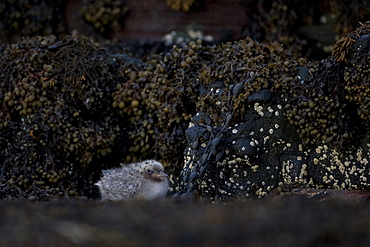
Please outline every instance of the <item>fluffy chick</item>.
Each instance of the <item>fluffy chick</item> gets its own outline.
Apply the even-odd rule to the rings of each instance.
[[[164,197],[168,190],[169,184],[168,179],[168,175],[163,172],[164,170],[163,166],[160,162],[153,160],[148,160],[141,162],[128,164],[120,168],[116,168],[102,171],[103,177],[95,185],[99,188],[102,200],[127,200],[135,198],[151,199]]]

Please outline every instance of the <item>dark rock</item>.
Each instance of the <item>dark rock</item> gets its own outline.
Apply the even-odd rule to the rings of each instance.
[[[271,91],[268,89],[263,89],[251,95],[247,98],[248,103],[261,102],[267,102],[271,97]]]

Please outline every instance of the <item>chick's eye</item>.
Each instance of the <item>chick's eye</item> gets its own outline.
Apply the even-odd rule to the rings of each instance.
[[[150,173],[154,173],[154,171],[150,169],[147,169],[147,172]]]

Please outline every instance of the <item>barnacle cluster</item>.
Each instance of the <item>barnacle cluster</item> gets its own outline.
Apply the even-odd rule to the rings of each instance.
[[[369,22],[364,22],[354,31],[345,35],[336,43],[331,57],[319,63],[307,65],[307,69],[311,77],[304,81],[299,77],[299,86],[291,88],[296,94],[285,106],[285,115],[291,124],[297,127],[297,132],[302,141],[309,149],[305,151],[308,166],[311,178],[305,181],[308,185],[319,187],[328,187],[345,189],[352,188],[368,188],[368,164],[369,146],[368,142],[369,118],[368,84],[367,80],[369,69],[367,52],[369,35]]]
[[[202,87],[201,96],[201,100],[197,102],[197,109],[204,112],[208,112],[212,120],[217,124],[221,123],[228,114],[230,123],[234,123],[245,117],[245,100],[252,94],[264,88],[270,88],[274,85],[285,85],[294,80],[293,78],[296,72],[294,68],[299,64],[290,52],[277,43],[267,44],[257,42],[249,38],[236,42],[230,42],[217,46],[211,47],[206,53],[209,57],[210,65],[205,66],[201,69],[199,77]],[[227,102],[225,105],[221,102]]]
[[[283,101],[273,95],[271,89],[275,85],[280,85],[284,88],[295,81],[296,68],[299,64],[292,54],[277,43],[269,44],[259,43],[248,38],[237,42],[230,42],[217,46],[209,47],[203,54],[207,56],[208,65],[202,67],[199,74],[200,96],[197,106],[198,113],[192,119],[192,124],[185,134],[189,143],[185,156],[185,165],[180,177],[180,182],[177,195],[186,194],[192,191],[198,191],[203,198],[209,198],[213,201],[217,196],[221,199],[241,197],[245,198],[252,194],[251,190],[258,184],[265,188],[272,189],[276,180],[279,176],[278,159],[272,155],[277,154],[279,147],[289,140],[279,140],[288,133],[298,139],[297,134],[287,127],[287,123],[283,116]],[[265,149],[275,142],[274,147]],[[261,154],[270,154],[271,158]],[[261,173],[267,175],[262,177]],[[272,178],[269,182],[268,176]]]
[[[88,23],[92,25],[94,29],[100,33],[108,33],[111,31],[115,31],[119,30],[122,26],[122,22],[124,17],[128,14],[129,8],[124,4],[123,4],[121,0],[100,0],[96,1],[92,0],[85,0],[82,8],[80,12],[84,20]]]
[[[238,123],[233,124],[227,123],[227,116],[224,123],[219,126],[213,127],[206,125],[193,124],[186,132],[189,145],[185,154],[185,166],[180,176],[179,191],[178,195],[186,195],[191,192],[195,191],[204,199],[224,201],[230,199],[236,199],[243,200],[257,196],[263,196],[277,186],[282,175],[281,171],[280,160],[287,159],[292,157],[279,157],[280,153],[289,152],[296,154],[300,153],[298,147],[299,139],[282,115],[283,108],[279,99],[272,95],[268,89],[264,89],[251,95],[248,101],[252,105],[246,111],[247,116]],[[198,114],[193,118],[201,118],[202,114]],[[295,165],[299,166],[301,162],[297,160]],[[305,176],[302,172],[300,180]]]

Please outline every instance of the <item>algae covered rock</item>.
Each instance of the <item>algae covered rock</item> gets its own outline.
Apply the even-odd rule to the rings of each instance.
[[[0,122],[1,140],[1,198],[15,198],[22,197],[40,199],[52,196],[71,196],[82,195],[92,197],[97,194],[94,184],[98,179],[102,169],[118,166],[122,163],[152,158],[160,159],[168,169],[181,169],[182,154],[185,147],[184,132],[193,113],[197,95],[196,82],[193,74],[188,72],[198,64],[187,58],[197,59],[196,51],[202,45],[193,43],[193,50],[179,53],[177,48],[163,55],[154,54],[146,60],[133,59],[127,54],[110,54],[108,50],[84,36],[70,36],[58,41],[54,36],[26,38],[17,44],[2,46],[0,102],[2,108]],[[187,60],[185,66],[179,58]]]
[[[87,171],[97,169],[101,164],[95,163],[95,158],[100,159],[111,152],[118,138],[119,127],[112,116],[111,105],[106,99],[110,97],[111,92],[118,80],[116,75],[111,73],[109,64],[110,58],[99,45],[84,37],[69,37],[57,43],[55,37],[36,37],[25,39],[19,43],[2,47],[1,80],[1,131],[2,135],[1,146],[3,151],[2,156],[2,182],[14,184],[24,188],[29,188],[35,185],[40,186],[54,194],[61,192],[72,195],[82,188],[92,187],[93,179],[92,174]]]
[[[153,53],[140,59],[133,58],[128,54],[112,54],[104,47],[83,36],[70,36],[58,41],[54,36],[26,38],[16,44],[1,46],[0,128],[1,198],[25,198],[41,199],[53,196],[97,196],[94,184],[99,178],[101,170],[118,166],[123,163],[155,158],[163,163],[172,183],[171,192],[180,195],[196,192],[203,198],[227,200],[261,197],[280,186],[295,184],[317,188],[368,188],[369,175],[367,158],[369,153],[368,134],[367,69],[366,36],[369,23],[364,23],[358,30],[338,42],[332,56],[325,60],[313,63],[297,57],[277,43],[260,43],[249,38],[217,45],[205,45],[200,41],[190,42],[188,46],[173,48],[161,54]]]
[[[222,45],[226,52],[213,53],[217,56],[231,51],[231,55],[223,57],[225,66],[221,67],[223,72],[220,76],[211,70],[215,76],[200,78],[200,84],[210,83],[199,103],[199,111],[187,132],[189,144],[185,156],[185,165],[181,174],[177,195],[186,195],[194,191],[203,198],[212,200],[247,199],[266,195],[276,187],[295,184],[306,187],[321,188],[350,189],[369,188],[369,148],[368,137],[369,123],[366,116],[368,83],[367,76],[367,56],[363,53],[367,48],[362,47],[351,53],[349,62],[342,61],[346,54],[338,56],[338,48],[334,52],[334,56],[320,62],[308,63],[302,59],[289,58],[285,53],[273,54],[280,49],[250,41],[254,49],[236,53],[243,45],[243,41]],[[351,35],[363,44],[364,34],[369,32],[368,23],[364,23]],[[249,71],[238,76],[238,68]],[[342,48],[343,53],[351,50]],[[343,44],[351,46],[353,42]]]

